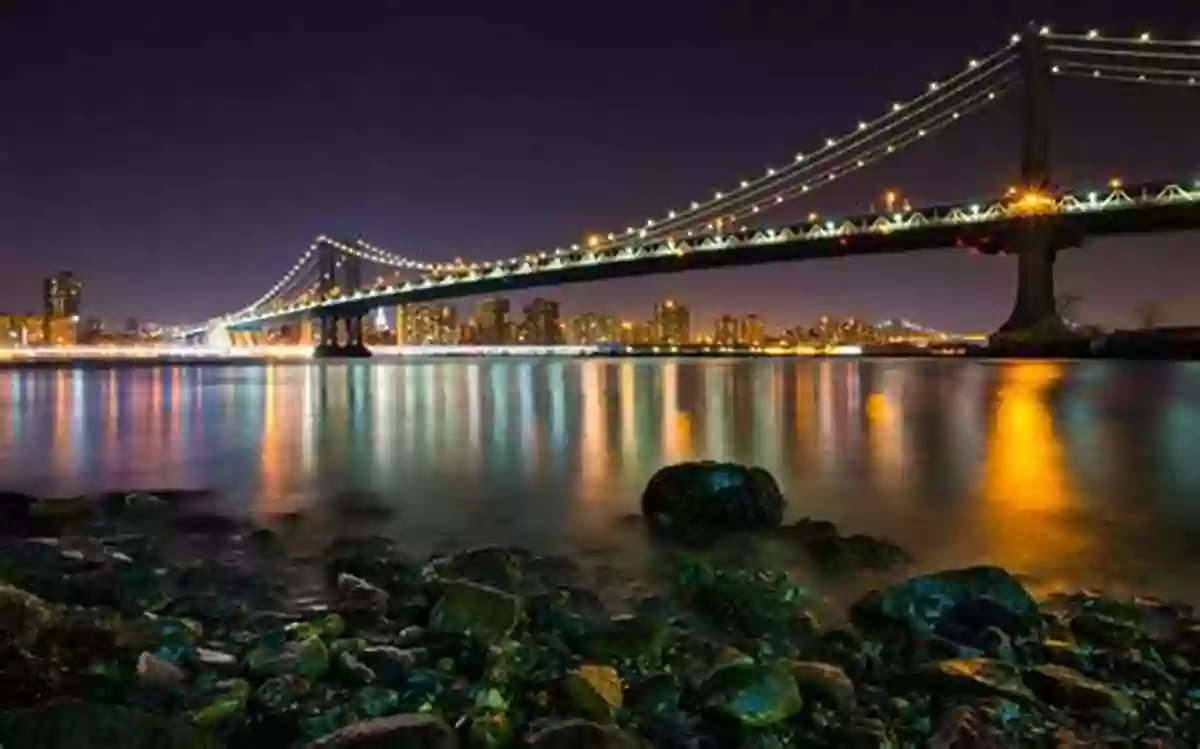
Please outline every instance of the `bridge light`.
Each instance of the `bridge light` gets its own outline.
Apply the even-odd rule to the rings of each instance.
[[[1089,203],[1096,203],[1098,199],[1098,194],[1094,191],[1088,192],[1087,198]]]
[[[996,96],[995,92],[993,92],[989,91],[987,96],[988,100],[994,100]]]
[[[805,184],[801,184],[801,193],[806,193],[810,191],[809,185]]]
[[[939,88],[939,84],[936,80],[928,84],[929,91],[935,91]]]
[[[1040,28],[1039,33],[1040,35],[1045,36],[1051,34],[1051,26],[1045,25]]]
[[[696,201],[692,201],[690,205],[691,210],[698,210],[700,207],[700,203]]]
[[[742,189],[748,188],[750,186],[750,182],[746,180],[741,180],[740,185]]]
[[[1061,66],[1057,65],[1053,65],[1051,69],[1051,72],[1057,74],[1061,72]]]
[[[615,238],[615,234],[611,232],[607,234],[607,239],[612,242]]]
[[[1152,41],[1151,33],[1147,32],[1143,32],[1139,37],[1139,42],[1148,42]]]
[[[1113,177],[1115,178],[1110,179],[1109,184],[1110,189],[1115,190],[1123,188],[1123,183],[1122,179],[1118,177]]]
[[[867,123],[863,121],[859,121],[857,126],[859,131],[863,131],[863,130],[867,129],[868,125]]]
[[[825,142],[826,148],[831,148],[836,145],[836,140],[832,138],[827,138]]]
[[[676,211],[672,210],[668,212],[668,219],[672,219],[676,218]]]
[[[1086,37],[1087,39],[1092,40],[1099,38],[1100,32],[1096,29],[1091,29],[1087,32]]]
[[[776,204],[780,204],[783,202],[784,198],[781,196],[776,196],[775,201]]]
[[[925,137],[927,133],[927,131],[923,128],[918,130],[918,137]]]
[[[886,152],[890,154],[894,152],[895,148],[895,146],[891,144],[886,145]]]
[[[723,198],[724,196],[722,192],[718,191],[714,193],[714,200],[719,200]]]
[[[1020,42],[1021,38],[1020,34],[1013,34],[1010,38],[1010,44],[1016,44]]]
[[[891,108],[893,112],[897,112],[903,109],[904,104],[896,102],[891,104]]]
[[[805,154],[801,153],[797,153],[794,158],[797,163],[802,162],[804,161],[806,157]]]
[[[776,170],[773,168],[769,167],[766,171],[766,173],[768,177],[773,176],[776,174]]]
[[[816,223],[819,219],[819,215],[815,212],[810,212],[807,217],[808,223]]]
[[[599,246],[601,242],[600,236],[595,234],[591,234],[587,240],[587,244],[589,248],[595,248]]]

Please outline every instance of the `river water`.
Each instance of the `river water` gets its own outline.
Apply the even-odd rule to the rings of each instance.
[[[314,535],[369,531],[396,535],[417,553],[478,543],[513,543],[590,558],[615,577],[635,578],[648,556],[645,534],[635,519],[644,483],[661,465],[698,457],[761,464],[781,480],[792,516],[831,519],[844,530],[887,537],[910,549],[922,569],[986,562],[1020,571],[1039,590],[1090,586],[1200,600],[1200,382],[1197,364],[933,360],[414,359],[347,363],[0,371],[0,488],[59,494],[139,488],[214,490],[218,507],[265,522],[297,512]]]

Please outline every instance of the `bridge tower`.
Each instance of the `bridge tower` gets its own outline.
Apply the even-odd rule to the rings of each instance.
[[[1054,276],[1054,265],[1057,251],[1070,245],[1052,220],[1035,216],[1029,218],[1010,236],[1008,250],[1018,254],[1018,278],[1016,298],[1010,316],[1000,329],[1001,335],[1036,330],[1050,333],[1065,331],[1066,327],[1056,310]],[[1021,183],[1024,188],[1044,192],[1052,188],[1050,146],[1051,69],[1045,47],[1045,40],[1037,26],[1030,24],[1020,42],[1020,60],[1023,96],[1022,118]]]
[[[317,311],[319,339],[313,353],[319,358],[368,358],[370,354],[363,341],[362,312],[340,313],[321,309]],[[358,288],[361,284],[361,259],[354,255],[340,253],[332,243],[321,241],[318,247],[318,265],[320,276],[317,293],[323,298],[336,287],[344,291]],[[339,335],[339,326],[345,334],[345,341]]]

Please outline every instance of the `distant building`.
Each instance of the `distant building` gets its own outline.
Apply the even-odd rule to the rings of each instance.
[[[559,345],[563,343],[562,327],[560,319],[560,306],[558,302],[538,297],[523,308],[524,320],[518,337],[524,343],[534,345]]]
[[[510,304],[506,298],[489,298],[477,303],[473,317],[473,322],[479,344],[490,345],[503,345],[509,343],[511,337]]]
[[[397,314],[397,323],[398,327],[397,340],[405,345],[430,345],[459,343],[456,307],[446,305],[405,305]]]
[[[743,345],[756,346],[763,346],[766,336],[765,323],[757,314],[749,314],[743,319],[739,333],[739,343]]]
[[[690,310],[684,305],[669,299],[655,305],[652,324],[654,343],[666,345],[680,345],[690,343]]]
[[[83,284],[69,271],[64,271],[54,276],[48,277],[43,280],[43,312],[46,318],[57,318],[80,317],[82,306],[82,294]]]
[[[731,315],[722,315],[717,320],[714,327],[713,344],[720,346],[729,346],[736,345],[739,341],[739,326],[737,318]]]
[[[620,328],[614,316],[589,312],[585,312],[577,316],[571,321],[569,338],[571,343],[578,345],[599,345],[619,342],[620,334]]]

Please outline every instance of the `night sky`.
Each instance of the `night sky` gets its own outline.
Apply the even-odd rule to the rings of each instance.
[[[753,176],[870,118],[994,49],[1032,18],[1063,30],[1200,38],[1200,5],[1194,0],[884,2],[880,0],[658,0],[562,3],[356,0],[352,2],[0,0],[0,312],[38,309],[41,276],[69,268],[85,280],[85,315],[171,322],[196,321],[244,306],[280,276],[317,233],[355,237],[425,260],[488,259],[575,242],[589,232],[615,230]],[[1016,261],[948,251],[706,272],[550,289],[570,310],[597,309],[646,316],[654,300],[667,294],[690,301],[703,328],[720,312],[759,312],[773,325],[807,321],[820,314],[906,317],[946,329],[987,331],[1002,323],[1011,303]],[[1200,91],[1071,81],[1057,85],[1054,132],[1055,178],[1064,185],[1101,185],[1116,174],[1129,181],[1200,175]],[[899,187],[914,204],[997,195],[1016,179],[1018,99],[1011,97],[925,143],[765,220],[863,210],[889,186]],[[1082,318],[1113,324],[1130,322],[1139,303],[1158,298],[1167,322],[1200,322],[1200,240],[1195,235],[1097,243],[1059,258],[1059,289],[1083,295]]]

